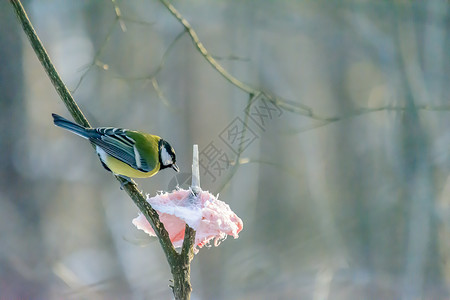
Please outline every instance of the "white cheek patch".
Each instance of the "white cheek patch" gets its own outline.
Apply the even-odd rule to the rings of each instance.
[[[169,154],[165,148],[166,147],[162,147],[161,152],[161,160],[164,166],[167,166],[173,164],[172,158]]]

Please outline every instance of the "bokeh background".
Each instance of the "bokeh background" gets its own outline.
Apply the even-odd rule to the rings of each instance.
[[[94,126],[117,126],[155,133],[167,139],[176,150],[182,174],[176,179],[172,170],[165,170],[153,178],[138,181],[139,188],[150,194],[187,183],[194,143],[199,144],[202,162],[202,188],[219,195],[245,222],[239,240],[228,239],[218,247],[202,249],[192,263],[193,299],[447,299],[450,277],[450,195],[449,12],[448,1],[216,1],[210,0],[176,1],[172,3],[190,23],[211,55],[237,79],[264,93],[255,98],[229,82],[208,64],[178,22],[159,1],[60,1],[42,0],[23,3],[53,62],[84,113]],[[171,299],[169,268],[158,242],[133,227],[131,221],[139,212],[115,179],[102,168],[89,143],[52,125],[51,112],[71,118],[39,63],[7,0],[0,2],[0,299]]]

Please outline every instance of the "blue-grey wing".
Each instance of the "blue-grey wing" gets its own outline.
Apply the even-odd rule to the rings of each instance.
[[[91,142],[102,149],[111,156],[125,163],[135,169],[144,172],[149,172],[150,170],[149,166],[142,158],[135,145],[135,141],[133,139],[126,135],[126,130],[117,128],[105,127],[92,129],[96,133],[91,135],[90,140]]]

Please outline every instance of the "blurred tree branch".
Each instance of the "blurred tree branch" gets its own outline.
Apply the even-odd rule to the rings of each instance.
[[[190,37],[196,48],[209,64],[222,76],[228,81],[243,91],[249,94],[251,97],[256,96],[262,93],[272,102],[276,105],[289,111],[305,115],[318,120],[325,120],[329,119],[314,114],[311,108],[305,105],[295,102],[286,100],[262,90],[256,89],[244,83],[232,75],[218,63],[216,59],[211,56],[199,38],[197,34],[186,19],[181,15],[175,7],[166,0],[159,0],[182,25]]]
[[[159,219],[159,215],[146,200],[142,193],[138,190],[136,185],[133,181],[129,182],[116,175],[116,179],[120,182],[124,189],[140,210],[144,215],[154,230],[159,240],[167,259],[174,277],[174,295],[176,299],[189,299],[191,290],[189,274],[192,257],[195,232],[187,226],[186,233],[182,250],[180,254],[177,253],[163,224]],[[11,0],[10,2],[38,58],[45,70],[57,92],[76,122],[81,125],[87,127],[91,127],[88,121],[85,117],[69,91],[62,80],[50,59],[43,45],[33,27],[20,0]],[[116,5],[115,9],[118,20],[120,17],[120,11]]]
[[[310,107],[291,100],[285,99],[266,90],[254,88],[241,81],[232,75],[218,63],[219,58],[212,56],[207,50],[199,38],[196,32],[189,23],[168,0],[159,0],[177,20],[182,25],[184,30],[179,33],[168,46],[163,55],[159,64],[155,70],[147,75],[140,76],[126,77],[115,74],[118,78],[126,80],[149,80],[163,104],[169,107],[170,105],[158,83],[157,76],[164,66],[168,55],[174,47],[177,42],[186,34],[188,34],[197,50],[212,67],[222,76],[228,81],[243,91],[249,94],[250,97],[256,97],[261,94],[267,99],[284,110],[300,114],[315,120],[320,121],[320,123],[298,131],[299,133],[328,125],[332,123],[348,119],[360,115],[383,111],[405,111],[407,107],[394,105],[389,105],[377,107],[359,107],[344,115],[340,116],[322,116],[318,114]],[[95,65],[108,72],[112,71],[109,65],[105,64],[100,61],[100,57],[113,32],[118,23],[123,31],[126,31],[125,21],[145,25],[152,25],[152,23],[127,17],[123,15],[116,1],[111,0],[114,7],[115,18],[91,63],[87,66],[87,70],[81,77],[74,90],[78,88],[91,68]],[[450,110],[450,105],[442,105],[432,106],[424,104],[416,104],[416,109],[427,111],[446,111]]]
[[[101,43],[98,49],[95,53],[93,60],[88,64],[81,69],[87,69],[82,75],[75,86],[72,90],[73,93],[75,93],[92,67],[96,66],[106,71],[109,70],[109,65],[101,61],[100,58],[106,46],[110,40],[112,34],[118,23],[123,32],[127,32],[126,22],[143,25],[144,26],[150,26],[154,24],[152,23],[141,20],[134,19],[123,15],[116,1],[115,0],[111,0],[114,7],[115,17],[113,22],[108,29],[107,33],[105,37]]]
[[[222,76],[228,81],[243,91],[247,93],[252,97],[262,94],[270,101],[274,104],[288,111],[303,115],[315,120],[322,121],[322,123],[307,130],[324,126],[331,123],[347,119],[351,117],[374,112],[383,111],[405,111],[408,107],[400,106],[391,106],[391,105],[372,108],[361,107],[343,116],[337,116],[327,117],[316,114],[312,108],[294,101],[287,100],[272,93],[264,90],[251,87],[230,74],[227,70],[220,65],[217,61],[207,50],[190,24],[172,4],[167,0],[159,0],[177,20],[184,28],[187,33],[190,37],[195,47],[208,63]],[[418,110],[433,111],[446,111],[450,110],[450,106],[448,105],[433,106],[416,104],[415,107]]]

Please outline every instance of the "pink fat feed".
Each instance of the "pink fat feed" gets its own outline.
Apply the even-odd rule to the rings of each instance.
[[[198,197],[194,197],[191,190],[178,189],[170,193],[160,193],[153,197],[147,196],[147,200],[154,209],[159,213],[160,219],[168,232],[174,247],[181,247],[184,239],[185,225],[187,224],[196,231],[195,245],[198,246],[194,249],[196,254],[199,250],[197,249],[209,244],[213,240],[215,247],[229,235],[238,238],[238,234],[243,228],[243,222],[230,208],[227,204],[219,200],[210,193],[206,191],[202,191],[198,193]],[[139,229],[152,236],[155,236],[153,229],[142,213],[131,222]]]

